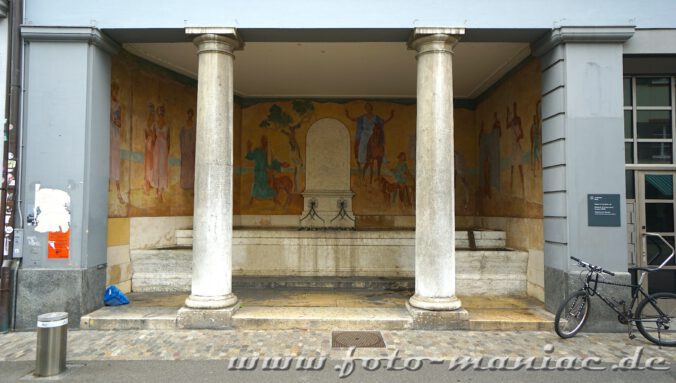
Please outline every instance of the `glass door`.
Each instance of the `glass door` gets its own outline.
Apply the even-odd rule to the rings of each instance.
[[[660,233],[673,247],[676,235],[674,183],[676,172],[670,171],[637,171],[638,190],[637,201],[639,211],[639,234],[641,235],[646,232]],[[658,266],[670,255],[671,251],[658,237],[647,237],[637,242],[641,244],[638,260],[639,266]],[[676,292],[676,262],[673,258],[662,271],[650,273],[648,279],[648,289],[650,293],[663,292]]]

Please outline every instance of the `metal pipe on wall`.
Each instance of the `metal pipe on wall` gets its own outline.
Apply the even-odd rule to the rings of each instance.
[[[10,331],[15,329],[16,309],[17,296],[18,276],[18,271],[20,267],[21,263],[21,259],[15,259],[12,263],[12,272],[11,281],[12,283],[10,287],[11,291],[10,304],[9,327]]]
[[[0,307],[0,331],[8,331],[13,320],[14,306],[11,302],[15,299],[16,277],[16,271],[17,263],[13,268],[11,260],[15,252],[14,236],[16,204],[20,184],[18,168],[20,158],[19,151],[21,98],[22,92],[22,49],[20,31],[20,27],[23,21],[24,7],[23,0],[11,0],[9,4],[8,53],[8,64],[7,87],[9,94],[6,110],[7,122],[4,128],[4,135],[6,139],[4,143],[4,151],[0,205],[0,213],[4,214],[4,219],[0,219],[0,229],[3,234],[3,240],[0,244],[1,249],[0,254]],[[19,219],[19,227],[23,223]],[[21,244],[15,244],[20,248]]]
[[[10,311],[11,289],[11,259],[6,259],[2,261],[0,272],[0,333],[7,333],[10,328]]]

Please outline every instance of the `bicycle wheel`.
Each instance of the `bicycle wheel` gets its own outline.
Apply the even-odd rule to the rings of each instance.
[[[590,308],[590,298],[585,291],[581,290],[572,294],[558,309],[555,318],[555,331],[560,337],[565,339],[573,337],[580,331],[589,316]]]
[[[676,346],[676,294],[667,292],[663,292],[650,295],[639,304],[636,311],[637,327],[640,333],[648,340],[656,344],[664,346]]]

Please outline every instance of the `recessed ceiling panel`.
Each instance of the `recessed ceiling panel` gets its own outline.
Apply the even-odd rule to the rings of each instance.
[[[251,97],[368,97],[407,98],[416,96],[416,65],[415,52],[407,49],[405,43],[380,42],[376,43],[248,43],[243,50],[235,52],[234,84],[236,94]],[[531,53],[527,43],[461,43],[455,49],[453,68],[454,94],[456,98],[472,98],[476,97]],[[136,43],[123,45],[130,52],[170,69],[196,79],[197,69],[196,47],[190,43]]]

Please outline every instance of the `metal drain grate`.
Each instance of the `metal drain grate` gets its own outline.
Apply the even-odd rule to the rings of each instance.
[[[351,347],[366,348],[382,348],[386,347],[383,337],[379,331],[334,331],[332,334],[332,348],[347,348]]]

